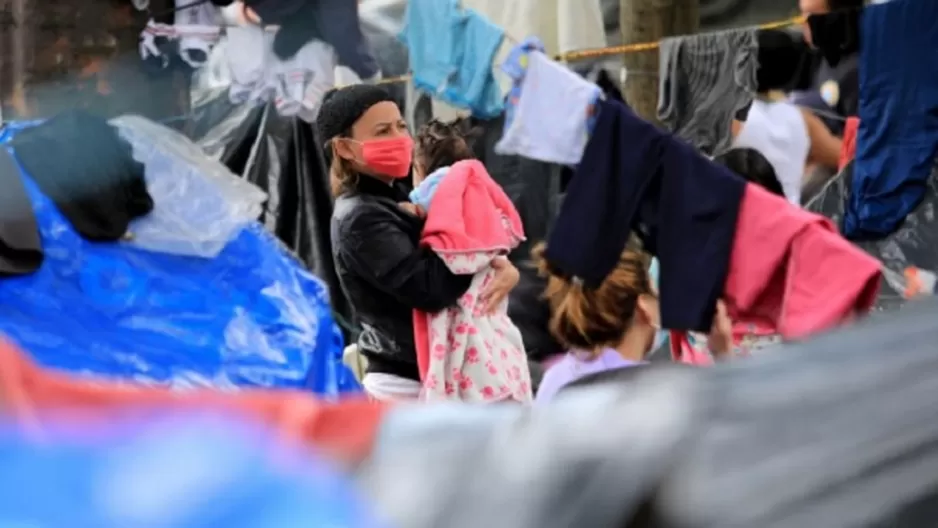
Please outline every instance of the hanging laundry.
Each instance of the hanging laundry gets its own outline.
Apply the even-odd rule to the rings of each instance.
[[[757,29],[745,29],[663,39],[660,44],[660,87],[657,117],[667,128],[708,155],[715,155],[729,148],[732,142],[731,122],[737,112],[751,103],[756,92],[758,61]]]
[[[285,60],[277,60],[273,66],[273,73],[278,84],[275,104],[279,114],[286,116],[296,115],[308,122],[314,122],[320,105],[326,92],[335,87],[335,71],[338,63],[334,49],[322,41],[315,40],[307,43],[292,58]]]
[[[824,58],[830,66],[836,67],[843,58],[857,53],[860,49],[860,21],[863,9],[845,9],[823,14],[814,14],[807,17],[807,24],[809,28],[812,45],[819,50]]]
[[[867,313],[874,305],[882,276],[880,262],[842,237],[831,222],[826,218],[789,205],[784,200],[753,184],[748,184],[740,207],[724,294],[733,321],[773,329],[785,339],[800,339],[850,321]]]
[[[471,109],[475,117],[490,118],[499,115],[503,108],[502,96],[492,72],[492,64],[496,51],[502,42],[504,35],[502,30],[474,11],[461,9],[458,0],[411,0],[407,5],[403,30],[398,38],[407,46],[413,79],[416,87],[456,106]]]
[[[157,22],[152,19],[148,21],[140,36],[139,43],[139,52],[144,62],[158,69],[167,68],[172,62],[172,57],[177,56],[192,68],[198,68],[205,64],[212,48],[220,38],[222,18],[217,8],[211,3],[207,2],[188,7],[192,0],[175,0],[174,22],[170,24]]]
[[[599,66],[593,68],[585,77],[585,79],[600,88],[605,97],[622,103],[629,106],[620,88],[620,83],[614,80],[608,70],[603,67]]]
[[[340,64],[349,68],[357,74],[361,79],[371,79],[380,73],[379,66],[361,28],[359,12],[359,2],[342,0],[317,0],[310,3],[312,9],[311,18],[318,30],[316,37],[334,48]]]
[[[932,51],[938,49],[938,3],[930,0],[896,0],[865,8],[862,17],[862,37],[860,57],[860,120],[856,142],[856,165],[849,202],[844,214],[843,231],[848,238],[859,240],[884,237],[897,229],[909,214],[923,199],[927,183],[938,152],[938,55]],[[901,39],[896,34],[896,28],[901,28]]]
[[[734,148],[751,148],[762,154],[772,166],[781,185],[785,196],[792,204],[800,205],[804,175],[811,144],[804,118],[800,109],[787,101],[772,101],[757,99],[752,103],[745,121],[733,144]]]
[[[153,22],[152,18],[147,23],[139,38],[139,51],[142,61],[154,69],[166,69],[179,48],[175,40],[175,30],[172,25]]]
[[[257,26],[245,25],[227,28],[227,61],[231,76],[231,86],[229,92],[229,98],[233,104],[242,104],[252,100],[267,100],[275,94],[277,85],[271,75],[273,60],[271,49],[273,34]]]
[[[29,274],[39,269],[43,260],[42,245],[34,212],[16,163],[6,149],[0,148],[0,189],[4,189],[0,194],[0,276]]]
[[[583,77],[588,81],[594,84],[601,89],[603,96],[608,100],[617,101],[629,106],[620,89],[620,83],[614,79],[606,68],[600,65],[593,68]],[[574,171],[571,166],[564,166],[561,168],[560,181],[560,193],[564,193],[566,188],[573,176]],[[596,116],[594,112],[589,122],[594,124]],[[511,105],[506,104],[506,109]],[[592,128],[593,124],[587,125]]]
[[[507,93],[506,102],[504,110],[505,118],[505,132],[514,120],[520,100],[523,82],[529,63],[529,53],[536,51],[543,53],[545,49],[541,40],[537,37],[528,37],[520,43],[512,48],[506,58],[501,64],[500,68],[511,80],[511,86]]]
[[[508,197],[487,173],[484,166],[477,160],[459,161],[447,169],[433,173],[415,189],[411,196],[426,212],[426,221],[420,241],[439,255],[454,274],[473,275],[472,284],[455,306],[434,314],[414,310],[414,335],[425,400],[458,400],[470,402],[487,402],[506,401],[529,402],[533,399],[530,374],[521,333],[508,317],[506,301],[492,314],[484,313],[486,301],[481,294],[495,272],[491,265],[492,260],[511,251],[524,239],[520,217]]]
[[[245,0],[244,4],[258,17],[263,25],[280,26],[272,44],[272,49],[276,57],[282,60],[290,59],[309,43],[315,40],[323,41],[334,48],[340,64],[349,68],[361,79],[373,78],[379,71],[379,67],[361,28],[358,2],[343,0]]]
[[[58,115],[34,127],[19,132],[11,142],[16,157],[28,175],[46,196],[50,198],[79,234],[91,241],[115,241],[127,235],[130,221],[147,214],[153,209],[153,201],[147,190],[143,165],[134,160],[131,147],[105,120],[81,111],[70,111]]]
[[[586,49],[605,48],[607,43],[601,0],[462,0],[463,7],[474,10],[504,30],[506,34],[518,39],[524,39],[536,35],[543,41],[545,54],[553,56]],[[505,62],[514,44],[506,40],[496,54],[494,63],[499,64]],[[508,92],[512,83],[510,79],[500,75],[498,79],[502,93]]]
[[[596,288],[613,270],[633,228],[660,263],[661,324],[663,328],[709,332],[719,297],[726,279],[739,205],[746,183],[726,168],[712,163],[687,144],[643,120],[622,104],[614,101],[600,101],[597,122],[548,239],[546,259],[558,273],[579,279],[588,288]]]
[[[211,3],[207,1],[197,5],[191,6],[192,0],[176,0],[176,8],[174,26],[179,43],[179,55],[187,64],[194,68],[199,68],[207,61],[211,49],[221,36],[221,19],[217,8]]]
[[[513,91],[509,97],[504,136],[495,147],[498,154],[514,154],[540,161],[569,165],[575,165],[580,162],[597,109],[596,104],[602,94],[600,88],[538,51],[525,52],[522,48],[503,65],[503,69],[512,76],[520,93]]]

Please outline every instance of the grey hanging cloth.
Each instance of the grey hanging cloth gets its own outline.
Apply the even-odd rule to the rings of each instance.
[[[731,124],[737,112],[751,104],[757,88],[758,46],[756,29],[744,29],[665,39],[660,42],[660,80],[657,116],[668,129],[706,154],[715,155],[727,150],[732,143]]]

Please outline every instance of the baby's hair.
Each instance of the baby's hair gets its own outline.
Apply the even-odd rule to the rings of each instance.
[[[450,166],[459,161],[476,158],[471,145],[478,133],[478,129],[473,129],[468,119],[464,118],[459,118],[450,122],[444,122],[435,119],[420,127],[415,138],[415,160],[427,176],[440,168]]]
[[[547,277],[547,285],[544,294],[551,311],[549,326],[550,332],[559,343],[568,349],[595,351],[605,347],[616,347],[632,324],[639,296],[654,292],[649,274],[650,256],[631,243],[622,253],[616,267],[598,288],[591,289],[553,272],[544,257],[545,245],[541,242],[533,251],[533,258],[541,275]]]

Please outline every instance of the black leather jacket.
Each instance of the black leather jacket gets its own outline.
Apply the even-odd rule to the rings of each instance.
[[[417,309],[428,312],[437,312],[451,305],[469,289],[472,276],[452,274],[441,259],[418,245],[424,222],[400,209],[397,204],[408,199],[402,190],[362,174],[355,192],[341,196],[336,201],[331,222],[332,249],[337,275],[362,330],[357,343],[368,361],[368,371],[392,374],[419,380],[414,342],[412,310]]]

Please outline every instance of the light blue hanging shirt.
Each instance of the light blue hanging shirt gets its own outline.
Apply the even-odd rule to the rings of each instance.
[[[410,0],[406,7],[404,27],[398,39],[407,46],[414,87],[455,106],[469,109],[474,116],[481,118],[495,118],[502,112],[504,104],[502,95],[492,71],[492,63],[504,37],[504,31],[475,11],[462,8],[459,0]]]

